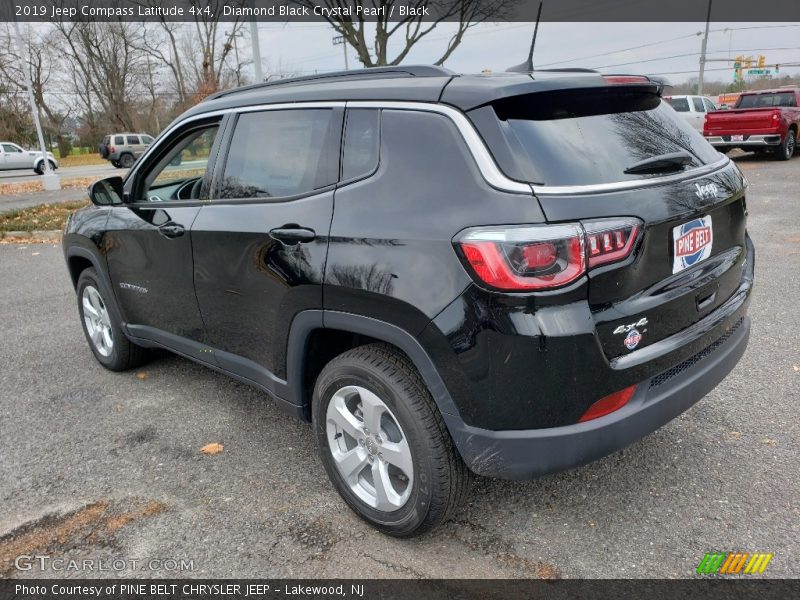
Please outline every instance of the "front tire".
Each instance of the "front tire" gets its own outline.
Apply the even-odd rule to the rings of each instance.
[[[44,170],[44,161],[43,161],[38,164],[34,170],[38,175],[43,175],[45,171]],[[56,164],[51,160],[50,162],[49,160],[50,167],[52,171],[55,171],[57,168]]]
[[[114,306],[109,302],[107,294],[94,269],[88,267],[79,276],[77,286],[78,309],[82,326],[88,343],[98,362],[107,369],[114,371],[124,371],[140,365],[145,360],[145,350],[129,341],[121,330],[119,317]]]
[[[370,344],[346,352],[332,360],[322,371],[315,386],[312,407],[313,426],[324,467],[333,485],[352,510],[376,529],[393,536],[408,537],[419,535],[441,524],[454,513],[468,492],[471,475],[455,449],[440,413],[414,366],[404,355],[385,344]]]

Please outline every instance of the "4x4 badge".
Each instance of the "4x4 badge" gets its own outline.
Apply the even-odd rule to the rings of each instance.
[[[625,325],[621,325],[616,328],[613,332],[613,334],[629,333],[637,328],[645,327],[648,323],[648,320],[645,316],[636,322]]]

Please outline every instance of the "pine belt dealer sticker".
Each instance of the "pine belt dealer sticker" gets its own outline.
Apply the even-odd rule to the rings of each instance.
[[[713,242],[713,229],[711,215],[693,220],[673,228],[673,274],[680,272],[708,258],[711,254]]]

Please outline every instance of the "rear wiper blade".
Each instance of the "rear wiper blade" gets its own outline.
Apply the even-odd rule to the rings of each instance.
[[[639,162],[626,169],[624,174],[643,174],[677,170],[693,162],[694,157],[686,151],[678,151],[680,152],[669,153],[652,157]]]

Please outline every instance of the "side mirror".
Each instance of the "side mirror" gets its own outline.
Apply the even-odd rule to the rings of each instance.
[[[113,176],[96,182],[91,185],[88,190],[89,197],[92,203],[98,206],[118,205],[123,203],[123,179],[119,176]]]

